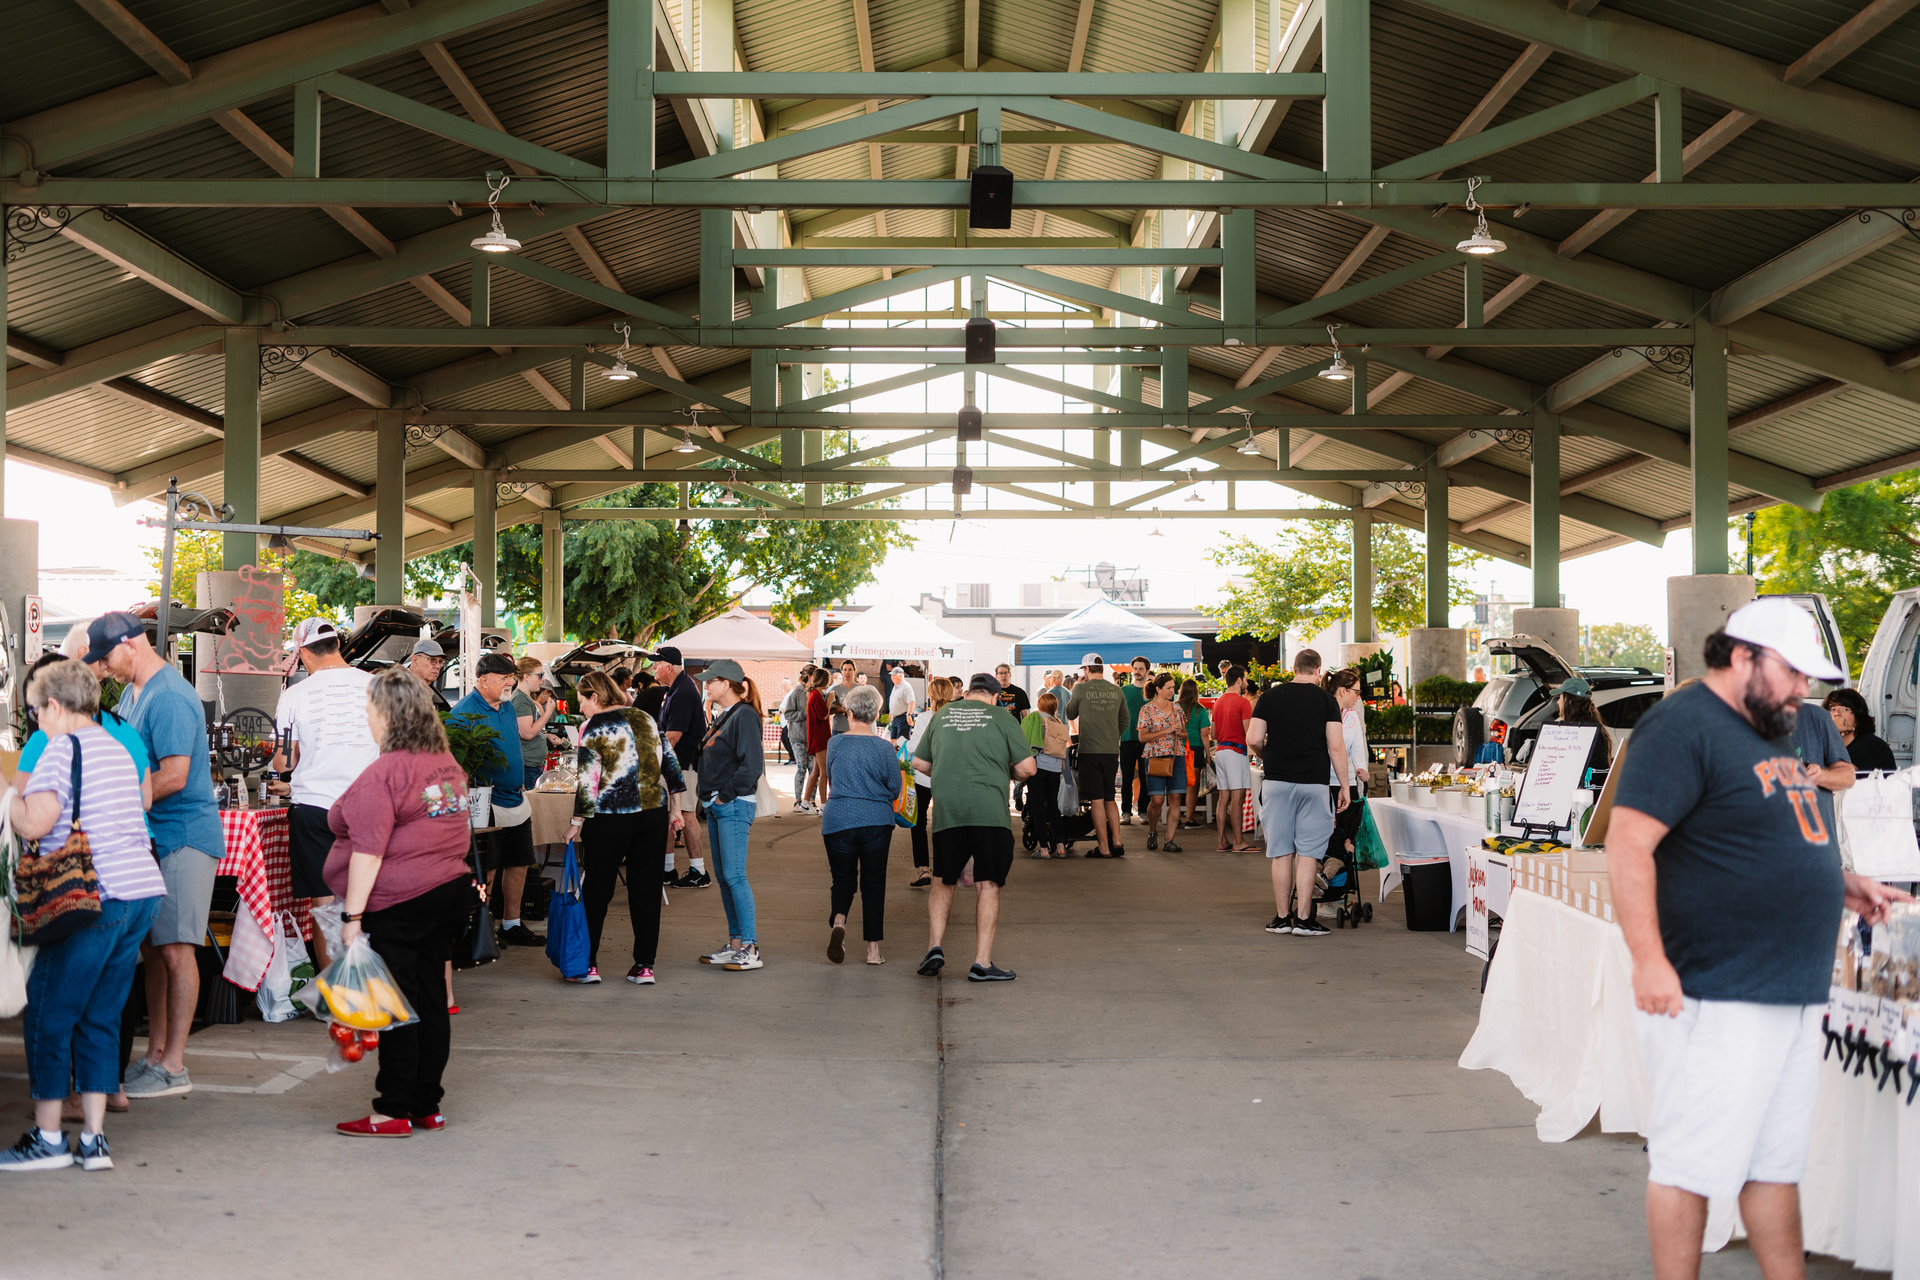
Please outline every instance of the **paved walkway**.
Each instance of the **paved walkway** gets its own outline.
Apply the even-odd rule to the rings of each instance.
[[[188,1060],[198,1089],[110,1119],[117,1171],[36,1175],[0,1187],[0,1276],[13,1280],[135,1269],[158,1279],[276,1273],[424,1277],[633,1277],[1036,1278],[1646,1276],[1640,1142],[1594,1134],[1554,1147],[1533,1138],[1533,1110],[1501,1076],[1454,1066],[1477,1013],[1479,969],[1455,936],[1407,933],[1395,899],[1367,927],[1314,939],[1271,936],[1265,860],[1206,852],[1146,855],[1140,839],[1123,862],[1017,860],[995,957],[1021,976],[998,987],[914,976],[925,941],[925,892],[908,890],[909,841],[896,838],[885,967],[825,962],[826,871],[815,819],[781,818],[757,826],[752,860],[767,967],[738,975],[694,963],[724,935],[718,890],[676,891],[664,917],[660,986],[623,983],[624,904],[616,898],[603,957],[616,979],[596,988],[562,987],[541,951],[524,951],[460,981],[446,1130],[397,1142],[347,1141],[332,1123],[366,1113],[373,1071],[319,1072],[323,1035],[313,1022],[215,1027],[193,1037]],[[0,1128],[8,1139],[27,1124],[18,1022],[0,1024]],[[1758,1275],[1738,1246],[1705,1262],[1709,1277]],[[962,922],[947,939],[955,976],[971,959],[972,927]],[[1815,1275],[1851,1274],[1818,1259]]]

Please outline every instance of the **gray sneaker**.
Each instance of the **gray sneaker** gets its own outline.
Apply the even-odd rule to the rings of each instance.
[[[123,1085],[130,1085],[154,1069],[154,1065],[146,1057],[142,1056],[134,1059],[124,1072],[122,1081]]]
[[[83,1132],[80,1136],[77,1159],[84,1171],[96,1171],[109,1170],[114,1167],[107,1140],[103,1134],[89,1136]]]
[[[137,1079],[124,1083],[124,1090],[128,1099],[149,1099],[190,1093],[193,1087],[186,1069],[178,1073],[169,1072],[162,1065],[154,1064],[148,1072]]]
[[[71,1167],[73,1158],[64,1138],[57,1145],[49,1142],[41,1136],[37,1128],[30,1128],[12,1147],[0,1152],[0,1172],[48,1170]]]

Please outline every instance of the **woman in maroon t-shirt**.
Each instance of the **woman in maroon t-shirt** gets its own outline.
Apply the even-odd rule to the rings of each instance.
[[[329,825],[336,838],[325,864],[324,879],[344,905],[343,943],[350,943],[364,930],[374,951],[385,960],[418,1021],[381,1034],[373,1114],[335,1126],[349,1136],[406,1137],[416,1128],[441,1129],[442,1078],[450,1053],[450,1020],[443,989],[444,966],[478,899],[467,861],[470,843],[465,772],[453,757],[426,685],[404,668],[391,667],[378,674],[368,687],[367,722],[383,754],[360,774],[329,810]]]

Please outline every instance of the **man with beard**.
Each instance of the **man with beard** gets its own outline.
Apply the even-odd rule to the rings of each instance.
[[[1614,903],[1632,958],[1636,1031],[1653,1091],[1648,1140],[1647,1218],[1655,1275],[1662,1280],[1697,1277],[1709,1197],[1735,1195],[1761,1272],[1770,1279],[1804,1275],[1798,1192],[1812,1130],[1824,1012],[1843,904],[1873,923],[1905,895],[1842,870],[1837,833],[1817,802],[1818,780],[1796,753],[1790,738],[1809,677],[1832,680],[1843,675],[1824,655],[1811,617],[1786,599],[1761,599],[1738,610],[1705,642],[1706,677],[1666,698],[1639,721],[1623,764],[1606,845]]]

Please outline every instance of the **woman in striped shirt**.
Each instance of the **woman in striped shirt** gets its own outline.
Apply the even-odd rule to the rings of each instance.
[[[27,696],[49,741],[24,795],[9,796],[14,832],[52,854],[67,842],[75,812],[89,842],[100,893],[99,921],[41,949],[29,977],[23,1031],[37,1125],[0,1156],[0,1172],[64,1168],[75,1162],[60,1125],[61,1106],[72,1085],[79,1091],[83,1118],[78,1160],[88,1171],[113,1167],[103,1129],[108,1096],[120,1089],[120,1022],[139,951],[165,893],[165,883],[150,850],[139,774],[129,753],[92,719],[99,710],[99,682],[85,664],[64,660],[41,669],[28,684]]]

